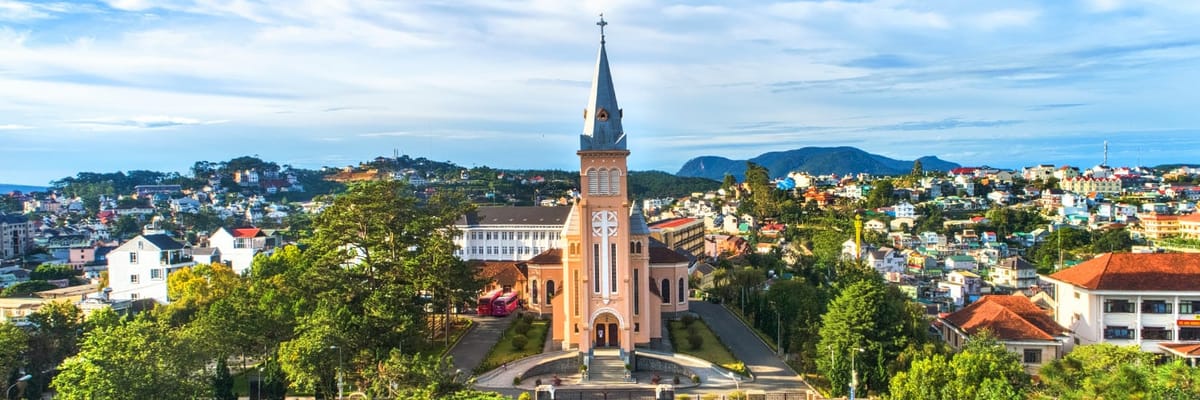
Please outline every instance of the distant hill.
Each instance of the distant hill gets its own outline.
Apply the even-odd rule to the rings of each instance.
[[[8,184],[0,183],[0,194],[6,194],[10,193],[14,191],[19,191],[23,193],[38,192],[44,192],[48,190],[48,187],[40,186],[19,185],[13,184]]]
[[[786,151],[765,153],[748,160],[768,168],[772,178],[781,177],[792,171],[804,171],[814,175],[866,173],[876,175],[895,175],[911,173],[914,161],[897,160],[863,151],[853,147],[808,147]],[[675,175],[687,177],[701,177],[721,181],[727,173],[734,175],[740,181],[744,179],[747,160],[733,160],[716,156],[701,156],[693,159],[685,163]],[[926,156],[918,159],[922,164],[924,170],[935,171],[947,171],[961,166],[959,164],[942,160],[934,156]]]

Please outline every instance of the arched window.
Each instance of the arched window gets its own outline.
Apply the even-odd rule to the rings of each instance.
[[[635,243],[635,247],[637,255],[642,253],[642,242],[638,241],[636,242]]]
[[[610,185],[609,174],[603,169],[598,172],[599,178],[599,189],[597,194],[606,195],[611,194],[611,189]]]
[[[686,289],[685,286],[684,278],[678,278],[677,292],[678,290],[678,302],[684,302]]]
[[[546,303],[549,304],[551,303],[551,299],[555,292],[555,282],[552,280],[548,280],[546,283]]]
[[[586,175],[588,182],[588,194],[592,195],[597,194],[599,190],[598,185],[599,185],[598,174],[596,170],[592,168],[589,168],[586,173]]]
[[[538,293],[539,293],[538,286],[538,282],[535,280],[533,280],[532,285],[531,295],[532,303],[535,304],[539,304],[539,300]]]
[[[614,169],[609,172],[610,177],[609,181],[611,186],[607,194],[614,195],[618,195],[620,186],[620,170]]]
[[[670,279],[662,279],[661,284],[662,300],[664,304],[669,304],[671,299],[670,294]]]

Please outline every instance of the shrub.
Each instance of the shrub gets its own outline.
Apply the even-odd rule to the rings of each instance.
[[[521,320],[527,325],[529,325],[533,323],[535,319],[535,315],[532,313],[524,313]]]
[[[679,394],[674,398],[677,400],[692,400],[691,396],[687,394]]]
[[[625,362],[624,367],[626,371],[630,371],[632,370],[632,366],[628,363],[626,363]]]
[[[532,329],[531,324],[521,321],[516,323],[514,327],[514,331],[520,335],[525,335]]]
[[[701,400],[717,400],[721,397],[716,394],[710,393],[708,393],[701,396]]]
[[[518,335],[513,337],[511,341],[512,347],[516,350],[522,350],[525,348],[529,341],[527,337],[522,335]]]
[[[747,395],[743,392],[739,390],[735,390],[735,391],[729,393],[727,397],[725,397],[729,400],[747,400]]]
[[[528,392],[524,392],[520,394],[517,399],[520,400],[532,400],[532,396]]]
[[[679,385],[681,382],[680,377],[677,375],[673,377],[672,382],[675,385]]]
[[[704,342],[703,337],[697,334],[693,334],[686,337],[691,350],[698,350],[702,347]]]
[[[697,384],[701,382],[701,378],[698,375],[694,374],[692,375],[691,376],[691,380],[693,383],[697,383]]]
[[[539,378],[535,380],[535,386],[541,386],[542,384],[542,380]]]
[[[588,370],[588,366],[586,365],[581,364],[579,368],[580,372],[585,372]]]
[[[519,376],[515,376],[513,379],[513,385],[519,385],[521,382],[521,377]]]
[[[694,335],[698,333],[698,329],[697,325],[690,325],[686,327],[686,330],[689,334]]]
[[[696,318],[696,317],[691,314],[686,314],[681,317],[681,322],[685,327],[689,327],[695,322]]]

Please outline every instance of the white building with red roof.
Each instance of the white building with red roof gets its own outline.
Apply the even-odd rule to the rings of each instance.
[[[242,274],[251,267],[254,257],[260,253],[269,253],[280,245],[278,237],[269,235],[260,228],[252,227],[245,227],[228,230],[222,227],[217,229],[209,238],[209,246],[218,249],[221,261],[230,265],[234,272]]]
[[[1188,253],[1155,253],[1149,254],[1109,253],[1042,278],[1053,285],[1053,295],[1057,302],[1055,318],[1058,323],[1072,331],[1073,344],[1110,343],[1120,345],[1136,345],[1149,352],[1163,352],[1162,344],[1189,342],[1200,342],[1200,254]]]

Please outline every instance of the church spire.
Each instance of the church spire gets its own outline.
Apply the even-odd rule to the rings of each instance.
[[[585,124],[580,139],[580,151],[601,150],[626,150],[626,141],[621,122],[622,112],[618,106],[615,93],[605,47],[606,42],[604,30],[607,23],[601,13],[600,20],[597,24],[601,31],[601,44],[588,104],[584,112]]]

